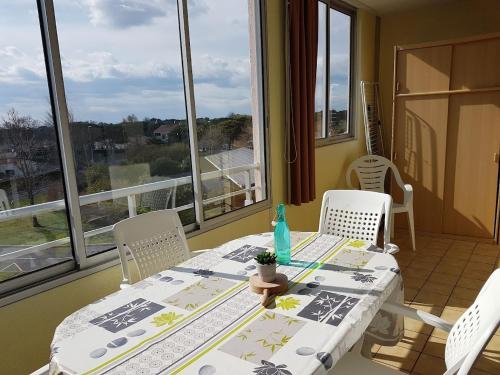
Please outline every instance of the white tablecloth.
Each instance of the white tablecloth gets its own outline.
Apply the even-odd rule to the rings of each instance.
[[[273,247],[273,233],[254,235],[235,240],[195,257],[180,265],[137,283],[81,309],[65,319],[56,330],[52,345],[50,374],[87,374],[239,374],[278,375],[326,373],[362,335],[370,324],[371,335],[384,345],[397,343],[402,333],[402,319],[388,314],[380,315],[379,308],[388,298],[402,303],[402,284],[396,260],[390,255],[377,252],[377,248],[362,241],[312,233],[293,232],[292,236],[293,260],[289,266],[278,266],[278,271],[287,275],[290,281],[290,290],[267,309],[259,305],[260,297],[249,290],[248,277],[256,272],[253,259],[258,252]]]

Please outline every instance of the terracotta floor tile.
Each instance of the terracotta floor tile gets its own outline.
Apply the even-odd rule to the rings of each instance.
[[[421,262],[437,264],[438,263],[442,260],[442,257],[437,255],[429,254],[418,254],[418,256],[416,256],[417,259],[423,261]]]
[[[421,354],[416,363],[414,369],[413,367],[412,373],[422,375],[442,375],[446,370],[446,365],[443,359],[425,354]]]
[[[448,275],[439,273],[434,271],[429,277],[427,281],[429,282],[440,283],[448,285],[452,285],[454,286],[459,278],[459,274],[453,275]]]
[[[440,315],[441,318],[448,322],[452,324],[454,324],[457,320],[463,313],[463,311],[453,309],[448,306],[447,305]],[[448,335],[448,333],[442,330],[437,328],[433,328],[431,334],[432,337],[435,337],[443,339],[447,339]]]
[[[455,286],[441,283],[427,281],[422,287],[421,290],[422,292],[425,291],[433,292],[441,294],[447,296],[451,295],[452,292],[454,287]]]
[[[473,241],[460,240],[456,240],[452,242],[451,248],[459,248],[468,249],[472,251],[475,247],[477,244],[477,242]]]
[[[468,260],[458,259],[452,256],[445,256],[441,261],[439,264],[439,265],[448,266],[458,267],[465,268],[468,262],[466,261]]]
[[[485,349],[483,353],[486,357],[491,358],[500,359],[500,337],[495,335],[490,339],[490,340]]]
[[[471,257],[472,252],[468,250],[453,249],[449,249],[445,256],[446,257],[454,257],[452,258],[468,261]]]
[[[464,267],[460,266],[453,266],[444,264],[440,263],[442,264],[438,264],[434,270],[434,272],[435,272],[447,275],[453,275],[459,277],[462,272]]]
[[[465,309],[469,308],[472,302],[471,300],[467,299],[463,299],[452,295],[447,302],[446,306],[450,306],[455,308],[456,309]]]
[[[407,269],[406,268],[404,273],[402,273],[403,277],[403,283],[405,287],[416,289],[420,289],[423,285],[425,283],[425,279],[415,276],[416,277],[410,276],[411,272],[409,273]]]
[[[480,290],[476,290],[457,286],[457,287],[454,288],[452,294],[451,292],[451,297],[470,301],[470,305],[474,301],[479,291]]]
[[[469,271],[478,271],[491,273],[493,270],[493,264],[490,264],[478,262],[469,261],[466,266],[464,270],[465,273]]]
[[[418,320],[411,319],[405,316],[404,323],[405,329],[409,330],[426,335],[430,335],[433,329],[433,327],[422,322]],[[424,311],[439,316],[443,310],[443,308],[438,306],[433,306],[425,305],[417,303],[413,303],[408,306],[416,309]]]
[[[374,360],[380,363],[386,364],[402,370],[411,371],[420,354],[419,352],[410,350],[399,346],[388,347],[390,346],[382,346],[379,350],[375,356]]]
[[[403,338],[401,340],[397,345],[415,351],[422,352],[423,349],[429,337],[428,335],[405,329]]]
[[[484,263],[489,264],[493,266],[496,264],[497,258],[498,257],[492,256],[487,256],[478,254],[474,254],[470,257],[469,261],[473,262]]]
[[[419,291],[418,289],[408,288],[405,287],[404,292],[404,298],[405,302],[412,302],[415,297],[418,293]]]
[[[433,269],[433,267],[427,267],[420,265],[414,266],[413,263],[409,263],[411,264],[406,268],[406,274],[410,276],[411,277],[417,277],[421,279],[425,279],[432,273]]]
[[[463,276],[457,281],[457,286],[470,289],[477,290],[479,291],[481,289],[485,282],[483,280],[479,280],[470,278]]]
[[[495,375],[495,374],[477,369],[473,368],[469,373],[469,375]]]
[[[430,305],[439,306],[445,307],[443,306],[445,306],[447,302],[449,297],[448,295],[444,295],[439,293],[421,289],[420,291],[414,299],[414,302],[423,303]]]
[[[424,248],[420,248],[422,249],[418,251],[420,252],[420,251],[424,253],[431,254],[437,256],[444,256],[448,250],[448,248],[444,247],[441,248],[437,247],[426,247]]]
[[[482,244],[478,244],[473,251],[473,254],[488,256],[498,257],[500,253],[500,249],[498,246],[492,245]]]
[[[446,339],[440,337],[430,336],[424,347],[423,352],[423,353],[444,359],[445,347],[446,343]]]
[[[483,354],[478,360],[475,364],[474,367],[480,370],[486,371],[491,373],[494,374],[500,374],[500,359],[497,357],[495,357]]]
[[[396,257],[397,262],[400,267],[405,267],[409,265],[412,261],[413,259],[409,257],[402,257],[400,258]]]
[[[490,275],[490,272],[488,272],[477,270],[473,270],[467,269],[469,270],[464,270],[462,276],[470,278],[478,279],[479,280],[486,281]]]

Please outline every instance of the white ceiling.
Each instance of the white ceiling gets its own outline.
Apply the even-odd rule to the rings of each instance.
[[[455,1],[453,0],[351,0],[349,2],[356,6],[360,6],[364,5],[368,8],[375,11],[379,14],[384,14],[396,12],[409,10],[434,4],[439,4]]]

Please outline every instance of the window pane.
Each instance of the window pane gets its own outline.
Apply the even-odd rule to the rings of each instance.
[[[330,80],[329,107],[330,113],[328,121],[328,136],[332,136],[344,134],[349,132],[349,113],[350,91],[350,29],[351,17],[334,9],[330,9]]]
[[[326,58],[326,13],[328,8],[326,4],[318,1],[318,41],[317,64],[315,98],[315,138],[322,138],[326,135],[323,126],[323,118],[325,103],[325,71],[324,66]]]
[[[260,104],[259,89],[261,82],[258,51],[255,30],[254,0],[218,0],[203,2],[189,0],[188,4],[190,33],[198,132],[198,148],[202,178],[202,185],[204,217],[211,218],[265,199],[265,171],[263,126],[259,114],[262,109]]]
[[[3,3],[0,15],[0,282],[26,273],[69,261],[73,259],[69,236],[63,189],[58,147],[52,116],[36,2],[21,2],[13,1]]]
[[[177,9],[176,2],[145,2],[138,6],[132,1],[97,1],[55,0],[57,24],[75,160],[83,226],[86,233],[86,248],[88,256],[114,247],[111,225],[136,213],[176,207],[184,224],[194,223],[194,216],[189,137],[186,118]]]

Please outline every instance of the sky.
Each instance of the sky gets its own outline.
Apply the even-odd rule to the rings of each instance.
[[[57,27],[67,102],[75,121],[118,122],[131,113],[141,119],[145,117],[170,118],[186,118],[185,109],[176,0],[54,0]],[[247,0],[189,0],[188,5],[197,117],[219,117],[232,112],[250,114],[250,69]],[[49,109],[47,82],[35,0],[17,0],[6,2],[0,14],[0,118],[11,108],[42,121]],[[340,67],[346,63],[339,44],[339,54],[332,58],[332,63]],[[339,85],[346,80],[341,75],[337,80]]]
[[[347,110],[349,94],[349,75],[350,53],[350,17],[336,10],[330,9],[330,75],[329,90],[330,108],[337,110]],[[323,106],[322,102],[323,98],[322,92],[323,88],[323,69],[326,51],[325,24],[325,13],[327,6],[321,3],[318,9],[319,14],[318,23],[318,56],[315,103],[316,111],[320,110]]]

